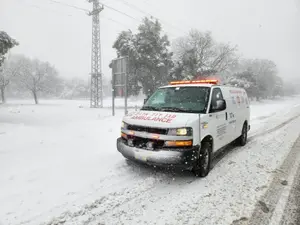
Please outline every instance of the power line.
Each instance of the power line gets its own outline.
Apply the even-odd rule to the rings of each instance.
[[[123,15],[128,17],[129,18],[130,18],[139,22],[140,22],[142,21],[138,19],[127,14],[126,13],[112,7],[104,3],[100,2],[101,4],[107,8],[119,13]]]
[[[89,10],[84,8],[79,7],[74,5],[69,4],[54,0],[46,0],[44,1],[49,1],[55,3],[55,4],[59,4],[64,6],[69,7],[89,13]],[[127,17],[137,21],[140,22],[141,22],[140,20],[136,18],[131,16],[124,12],[119,10],[104,3],[100,2],[98,2],[107,8],[114,11],[119,13]]]
[[[149,16],[159,20],[166,24],[168,24],[174,28],[181,31],[181,32],[185,32],[181,29],[179,29],[175,26],[154,16],[149,13],[146,12],[140,9],[136,6],[124,0],[121,0],[123,3],[132,8],[133,8],[138,11]],[[140,22],[142,21],[138,19],[129,15],[126,13],[108,5],[102,2],[98,2],[107,8],[114,11],[119,13],[127,17],[137,21]],[[54,0],[47,0],[52,2],[58,4],[60,4],[69,7],[70,7],[81,10],[85,12],[89,12],[89,10],[79,7],[65,3]],[[112,18],[111,21],[113,21]]]
[[[177,26],[176,26],[171,23],[154,16],[149,13],[144,11],[140,9],[136,6],[126,1],[128,0],[118,0],[121,1],[125,4],[130,7],[129,5],[131,5],[133,9],[134,8],[140,12],[148,15],[160,21],[166,25],[168,25],[179,31],[180,29],[180,31],[186,33],[184,34],[188,34],[189,33],[185,31]],[[150,4],[151,3],[147,0],[139,0],[142,1],[148,5],[156,9],[157,10],[161,10],[156,5]],[[185,26],[189,27],[189,29],[193,29],[193,27],[190,27],[186,24]]]
[[[168,22],[158,18],[159,17],[156,17],[149,13],[145,11],[144,11],[136,6],[124,0],[118,0],[121,1],[126,5],[131,8],[136,10],[143,14],[147,15],[158,20],[159,21],[160,21],[165,24],[170,26],[171,27],[172,27],[177,30],[181,32],[185,32],[184,33],[186,32],[180,28],[175,26],[172,24]]]
[[[162,20],[152,15],[151,14],[140,9],[136,6],[124,0],[120,0],[129,7],[134,9],[140,12],[158,20],[159,20],[164,23],[167,24],[177,30],[181,32],[186,32],[183,30],[173,25],[172,24]],[[68,7],[89,13],[89,10],[84,8],[69,4],[55,0],[45,0],[43,1],[48,1],[53,3],[62,5],[66,7]],[[124,12],[106,4],[101,2],[98,2],[107,8],[111,10],[116,12],[136,21],[141,22],[142,22],[141,20],[134,17]],[[112,21],[114,20],[112,19],[108,19]]]
[[[90,11],[84,8],[79,7],[74,5],[72,5],[62,2],[54,0],[47,0],[56,4],[59,4],[64,6],[69,7],[83,11],[88,13]]]
[[[63,16],[72,16],[71,14],[61,13],[61,12],[49,9],[46,9],[34,4],[27,3],[20,0],[16,0],[20,3],[25,5],[24,6],[32,7],[33,8],[44,11],[56,14]]]
[[[120,0],[129,7],[134,9],[140,12],[158,20],[166,24],[169,24],[170,27],[172,27],[178,31],[186,33],[185,31],[180,28],[179,28],[168,22],[162,20],[156,17],[151,14],[140,9],[136,6],[124,0]],[[101,2],[98,2],[107,8],[118,13],[123,15],[133,20],[140,22],[142,22],[142,20],[136,18],[124,12],[106,4]],[[78,10],[88,13],[89,13],[89,10],[84,8],[69,4],[55,0],[43,0],[46,1],[51,2],[57,4],[59,4],[63,6],[72,8]],[[127,26],[121,23],[110,18],[106,18],[111,21],[119,24],[123,26],[127,27]],[[146,0],[143,1],[147,2]]]
[[[104,16],[101,17],[110,21],[120,25],[126,28],[130,28],[128,26],[120,22],[108,17]]]
[[[23,6],[26,6],[31,7],[39,10],[44,11],[51,13],[57,14],[62,16],[66,16],[70,17],[74,15],[70,14],[68,14],[53,10],[40,7],[40,6],[33,4],[29,4],[20,0],[15,0],[25,5]],[[101,17],[109,21],[117,24],[128,29],[129,28],[127,24],[126,26],[125,24],[113,19],[109,17],[105,16],[102,15]]]
[[[118,0],[120,1],[124,2],[122,3],[124,4],[131,8],[132,8],[138,11],[143,14],[149,15],[149,16],[153,17],[151,14],[144,11],[140,9],[136,6],[124,0]]]

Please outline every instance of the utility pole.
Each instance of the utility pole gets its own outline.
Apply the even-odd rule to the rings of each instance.
[[[100,6],[99,0],[88,0],[88,2],[93,4],[93,10],[87,14],[92,17],[92,40],[91,63],[91,72],[90,101],[90,107],[93,108],[102,108],[103,106],[103,90],[102,81],[101,54],[100,31],[100,12],[104,9],[102,5]]]

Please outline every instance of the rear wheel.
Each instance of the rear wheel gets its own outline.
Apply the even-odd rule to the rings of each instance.
[[[194,176],[202,177],[206,177],[208,174],[210,170],[211,160],[212,145],[208,142],[206,142],[202,144],[200,151],[200,155],[196,165],[193,170],[193,173],[196,175]]]
[[[239,145],[244,146],[246,145],[248,136],[248,130],[247,123],[244,123],[242,130],[242,133],[238,140]]]

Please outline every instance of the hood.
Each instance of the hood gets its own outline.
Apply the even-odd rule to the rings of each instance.
[[[132,112],[125,116],[123,119],[124,122],[130,124],[149,127],[166,128],[172,128],[185,127],[189,121],[194,121],[192,120],[198,119],[198,114],[186,113],[163,112],[152,111],[139,111],[135,112]]]

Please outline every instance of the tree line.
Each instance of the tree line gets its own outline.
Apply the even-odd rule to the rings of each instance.
[[[88,82],[82,79],[78,78],[67,79],[60,76],[58,70],[48,62],[46,62],[36,59],[32,59],[23,55],[13,55],[6,60],[5,60],[0,69],[0,86],[2,103],[5,103],[7,94],[11,97],[15,98],[26,97],[33,97],[35,104],[39,104],[39,98],[56,98],[63,99],[84,98],[88,98],[89,94],[89,89]]]
[[[278,74],[277,65],[270,59],[248,59],[240,57],[237,46],[227,43],[222,43],[215,40],[211,32],[203,32],[195,29],[171,42],[167,35],[163,34],[162,26],[158,20],[146,17],[139,26],[136,33],[130,30],[122,31],[117,37],[112,47],[115,49],[118,57],[127,56],[129,60],[128,93],[131,97],[141,94],[150,95],[158,87],[166,84],[172,80],[187,80],[211,77],[216,77],[223,83],[245,88],[251,98],[267,98],[289,94],[295,94],[297,89],[293,84],[285,84]],[[6,100],[5,93],[9,92],[11,96],[19,97],[25,94],[32,96],[37,105],[39,97],[54,97],[71,99],[77,97],[89,97],[89,84],[82,79],[74,78],[68,80],[60,76],[58,70],[48,62],[44,62],[38,59],[31,59],[23,55],[14,55],[7,57],[9,50],[20,44],[4,31],[0,31],[0,88],[2,103]]]
[[[77,78],[66,79],[59,75],[59,73],[55,66],[50,64],[49,62],[45,62],[38,59],[32,59],[23,55],[12,55],[8,54],[9,50],[19,44],[16,40],[12,38],[4,31],[0,31],[0,98],[4,104],[5,103],[7,94],[11,97],[17,98],[24,97],[33,97],[35,103],[38,104],[40,97],[47,98],[74,99],[73,98],[89,98],[89,85],[87,81],[83,79]]]
[[[216,42],[211,32],[202,32],[196,29],[192,30],[187,34],[170,42],[167,35],[162,35],[162,26],[158,21],[150,18],[145,18],[142,24],[138,26],[136,34],[130,30],[124,31],[119,34],[113,45],[118,57],[129,56],[130,71],[128,79],[129,89],[128,93],[131,95],[137,95],[141,90],[144,94],[149,95],[158,87],[165,84],[171,80],[188,80],[212,77],[217,78],[224,84],[228,84],[245,88],[251,98],[269,98],[271,97],[295,94],[297,85],[285,84],[282,79],[278,74],[277,66],[272,60],[266,59],[247,59],[240,57],[237,46],[227,43]]]

